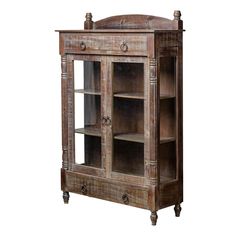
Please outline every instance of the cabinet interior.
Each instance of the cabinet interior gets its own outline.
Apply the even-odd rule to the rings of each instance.
[[[160,157],[160,173],[162,181],[172,180],[176,178],[176,100],[175,98],[176,94],[175,90],[176,86],[175,82],[176,74],[176,57],[160,57],[160,94],[161,98],[160,103],[160,153],[159,151]]]

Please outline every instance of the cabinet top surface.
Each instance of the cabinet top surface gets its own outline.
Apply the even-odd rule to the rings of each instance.
[[[185,30],[166,30],[148,29],[95,29],[91,30],[55,30],[55,32],[64,33],[153,33],[170,32],[182,32]]]

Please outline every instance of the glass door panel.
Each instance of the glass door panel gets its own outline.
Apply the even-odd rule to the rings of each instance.
[[[84,61],[74,60],[74,99],[75,121],[75,162],[82,165],[100,168],[102,167],[101,156],[101,75],[100,62],[94,61]]]
[[[112,171],[127,174],[140,176],[144,176],[144,64],[142,63],[113,62],[112,66],[113,72],[112,71],[113,79],[113,150]]]

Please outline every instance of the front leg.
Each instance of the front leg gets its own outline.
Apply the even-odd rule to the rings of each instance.
[[[65,191],[63,193],[63,199],[65,204],[68,204],[69,200],[70,197],[69,192]]]
[[[156,225],[157,219],[158,219],[158,215],[157,215],[156,211],[152,211],[151,214],[150,218],[152,223],[152,225]]]
[[[182,209],[180,205],[181,204],[176,204],[174,208],[176,218],[177,217],[181,216],[180,215],[181,209]]]

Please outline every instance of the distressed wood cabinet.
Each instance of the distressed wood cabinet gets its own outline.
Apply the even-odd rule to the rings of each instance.
[[[69,192],[76,193],[150,210],[152,224],[155,225],[157,220],[157,211],[168,206],[174,205],[175,215],[179,217],[181,209],[180,204],[183,200],[183,153],[182,96],[182,37],[183,29],[180,11],[175,11],[173,20],[159,17],[143,15],[127,15],[115,16],[93,22],[91,13],[87,13],[84,25],[84,30],[58,30],[60,43],[62,96],[62,140],[63,160],[61,172],[61,187],[65,204],[69,202]]]

